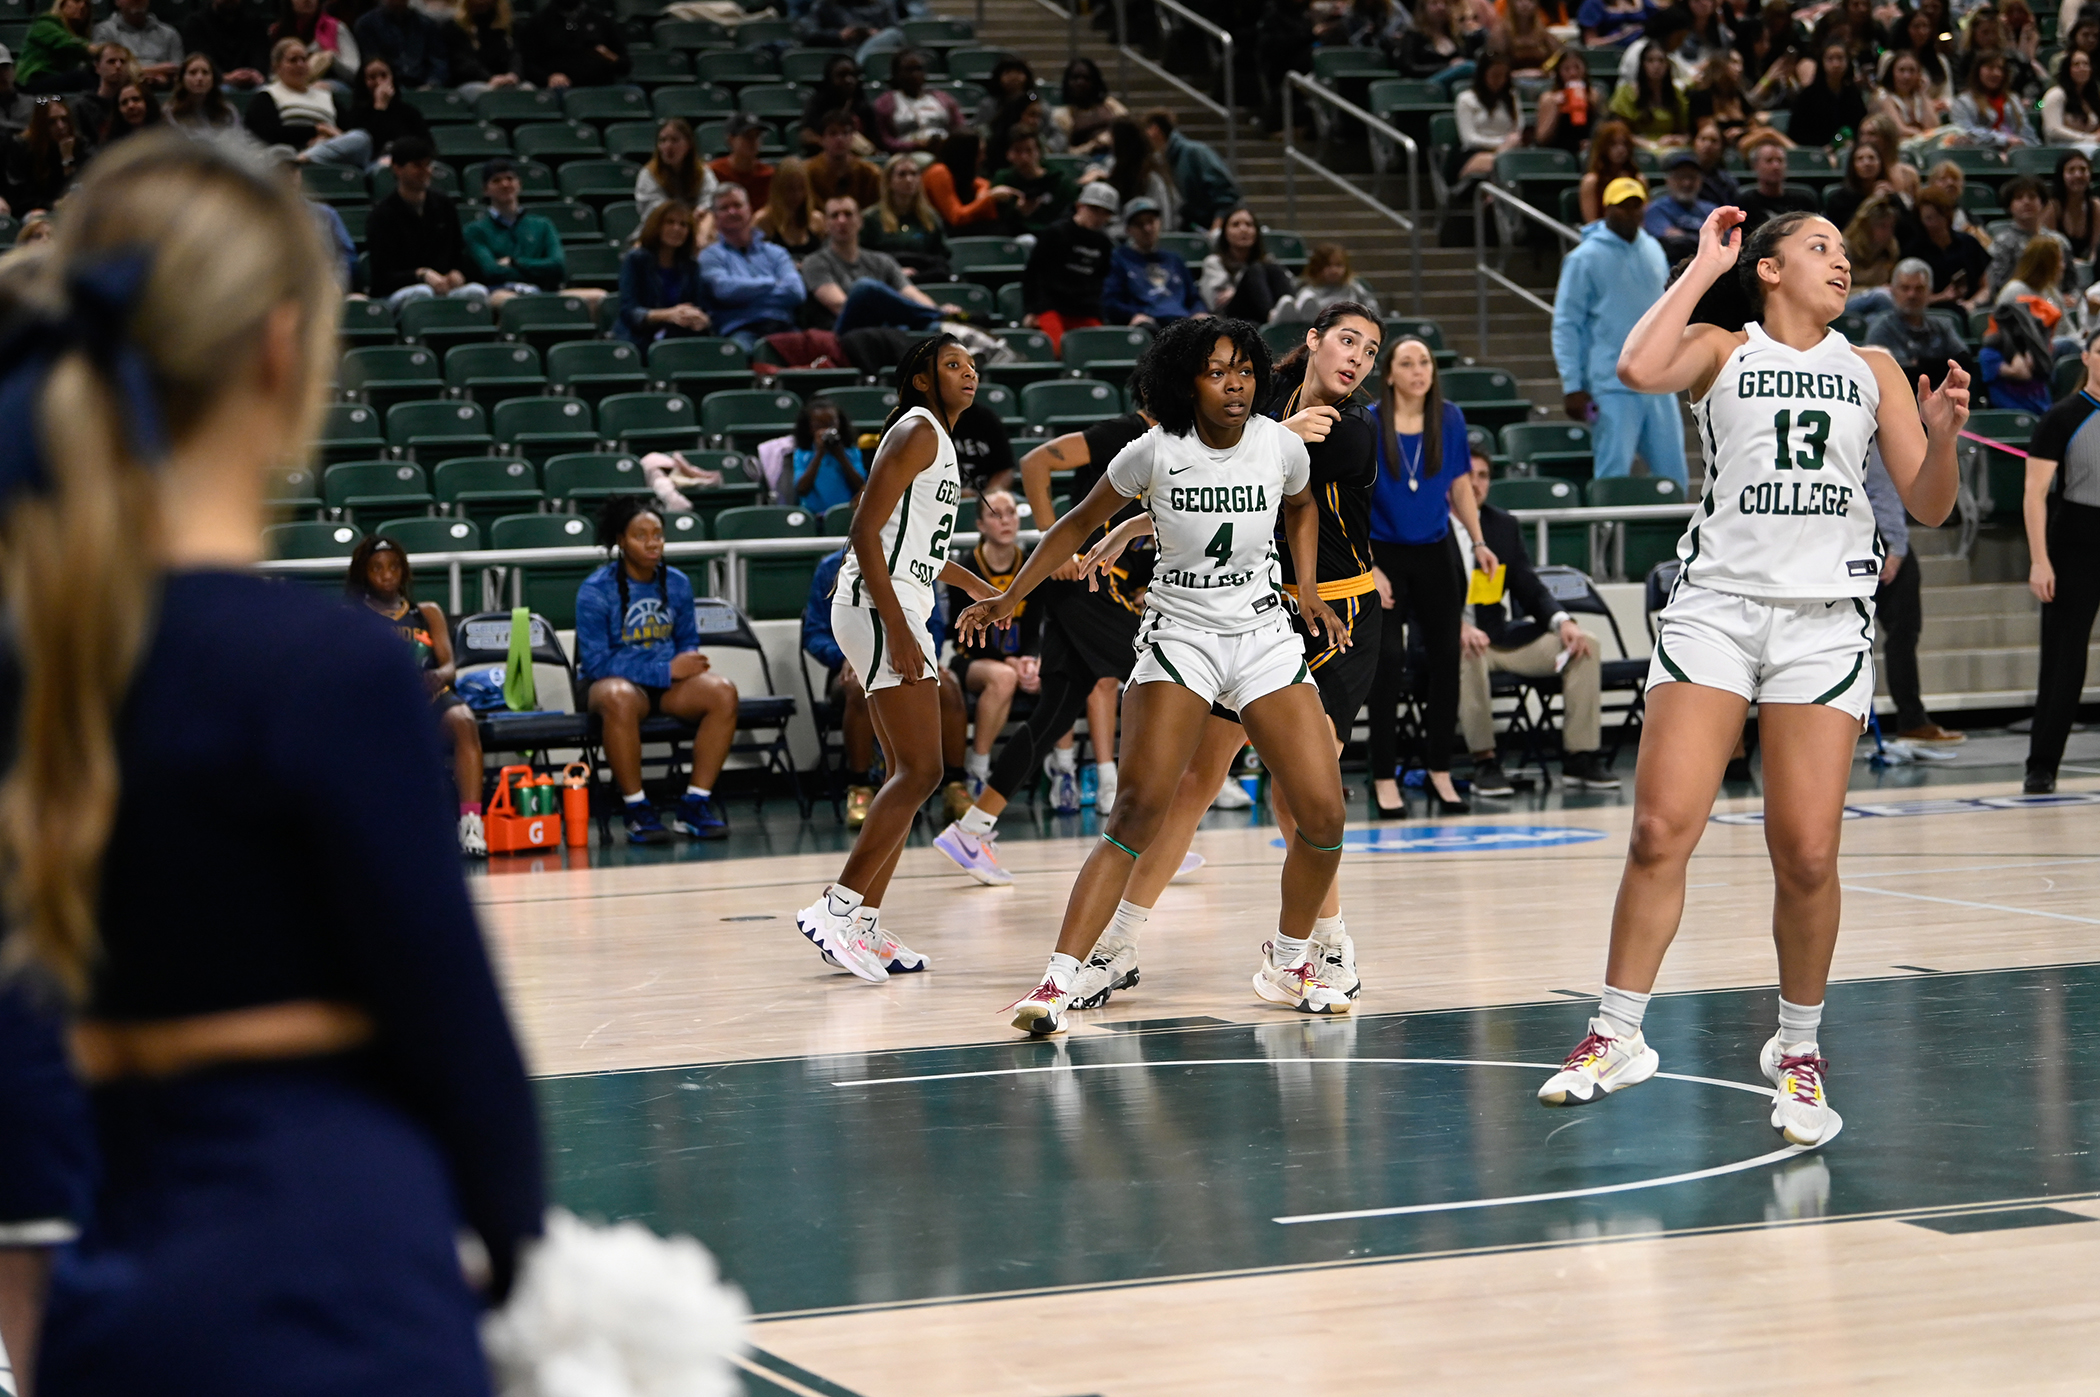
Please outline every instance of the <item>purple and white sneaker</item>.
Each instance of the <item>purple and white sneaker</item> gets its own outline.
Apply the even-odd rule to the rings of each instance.
[[[1013,883],[1013,877],[997,860],[994,848],[996,835],[993,831],[979,837],[964,831],[958,822],[951,822],[933,841],[935,847],[948,856],[966,873],[980,883],[989,886],[1007,886]]]

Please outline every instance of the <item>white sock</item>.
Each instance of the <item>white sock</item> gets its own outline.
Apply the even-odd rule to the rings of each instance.
[[[1115,939],[1135,945],[1144,926],[1149,919],[1150,909],[1125,900],[1119,903],[1105,939]]]
[[[624,801],[629,806],[634,806],[646,803],[646,794],[640,791],[622,796]]]
[[[1606,984],[1603,988],[1599,1012],[1616,1032],[1617,1036],[1629,1037],[1639,1032],[1651,994],[1625,991]]]
[[[1095,762],[1097,777],[1103,778],[1113,782],[1117,776],[1117,767],[1114,760]]]
[[[827,906],[832,915],[842,918],[850,918],[859,910],[863,902],[862,895],[835,883],[827,891],[826,896]]]
[[[711,795],[711,789],[689,784],[686,794],[687,799],[708,799]]]
[[[1045,976],[1055,984],[1060,993],[1068,993],[1081,963],[1074,957],[1061,953],[1052,953],[1049,959]]]
[[[1793,1004],[1782,996],[1779,1001],[1779,1040],[1782,1050],[1790,1051],[1802,1046],[1815,1047],[1824,1006],[1820,1003],[1810,1006]]]
[[[1053,748],[1051,759],[1058,770],[1069,773],[1077,773],[1076,747]]]
[[[989,753],[981,753],[971,750],[965,754],[964,768],[967,773],[980,779],[988,778],[991,765],[991,757]]]
[[[1278,934],[1273,939],[1273,962],[1280,967],[1290,967],[1305,959],[1308,953],[1309,939],[1293,939]]]
[[[1339,945],[1346,932],[1344,919],[1338,914],[1331,917],[1316,917],[1313,928],[1313,939],[1329,945]]]
[[[987,813],[980,807],[973,805],[957,823],[963,832],[979,838],[991,832],[996,825],[998,817]]]

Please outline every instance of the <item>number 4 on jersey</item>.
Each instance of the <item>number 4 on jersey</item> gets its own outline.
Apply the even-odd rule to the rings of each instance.
[[[1211,541],[1202,551],[1214,560],[1214,567],[1223,568],[1229,563],[1233,549],[1233,522],[1227,521],[1221,525]]]

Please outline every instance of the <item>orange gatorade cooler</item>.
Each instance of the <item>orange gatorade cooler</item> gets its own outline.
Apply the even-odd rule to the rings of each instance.
[[[534,781],[531,766],[506,766],[499,772],[499,785],[484,817],[486,836],[491,853],[526,852],[556,848],[561,842],[562,824],[560,815],[552,813],[552,778]],[[543,799],[549,813],[537,813]]]

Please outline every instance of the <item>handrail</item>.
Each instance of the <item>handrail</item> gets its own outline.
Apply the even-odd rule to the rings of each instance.
[[[1225,120],[1227,145],[1226,160],[1229,170],[1238,178],[1237,140],[1239,120],[1235,90],[1236,43],[1229,32],[1176,0],[1152,0],[1155,8],[1168,12],[1215,39],[1219,43],[1225,95],[1223,104],[1137,51],[1129,44],[1126,17],[1126,0],[1116,0],[1116,43],[1121,59],[1133,62]],[[1127,87],[1127,78],[1119,77],[1119,82]]]
[[[1550,561],[1550,525],[1556,523],[1581,523],[1593,526],[1610,523],[1681,519],[1691,516],[1699,506],[1688,501],[1681,504],[1618,506],[1590,506],[1536,509],[1513,509],[1508,512],[1521,524],[1528,523],[1536,526],[1533,564],[1544,565]],[[1614,570],[1623,575],[1624,533],[1616,541]],[[1595,536],[1592,527],[1590,542],[1594,552]]]
[[[1051,13],[1067,20],[1068,46],[1067,63],[1078,56],[1078,0],[1074,0],[1068,5],[1060,4],[1053,0],[1034,0],[1037,4]],[[977,11],[977,23],[980,27],[984,22],[984,0],[978,0]]]
[[[1544,227],[1568,244],[1579,243],[1584,235],[1539,210],[1515,195],[1484,180],[1477,185],[1474,220],[1477,329],[1480,352],[1485,357],[1488,353],[1488,280],[1492,280],[1550,316],[1554,305],[1487,265],[1486,259],[1485,226],[1488,203],[1493,202],[1506,205],[1523,218]]]
[[[1419,148],[1410,136],[1299,73],[1286,73],[1283,91],[1283,143],[1287,215],[1295,228],[1297,221],[1295,165],[1300,162],[1331,183],[1409,232],[1413,313],[1423,314],[1423,285],[1420,206],[1417,174]],[[1399,146],[1405,154],[1408,214],[1402,214],[1297,148],[1292,89],[1299,89],[1347,114]]]

